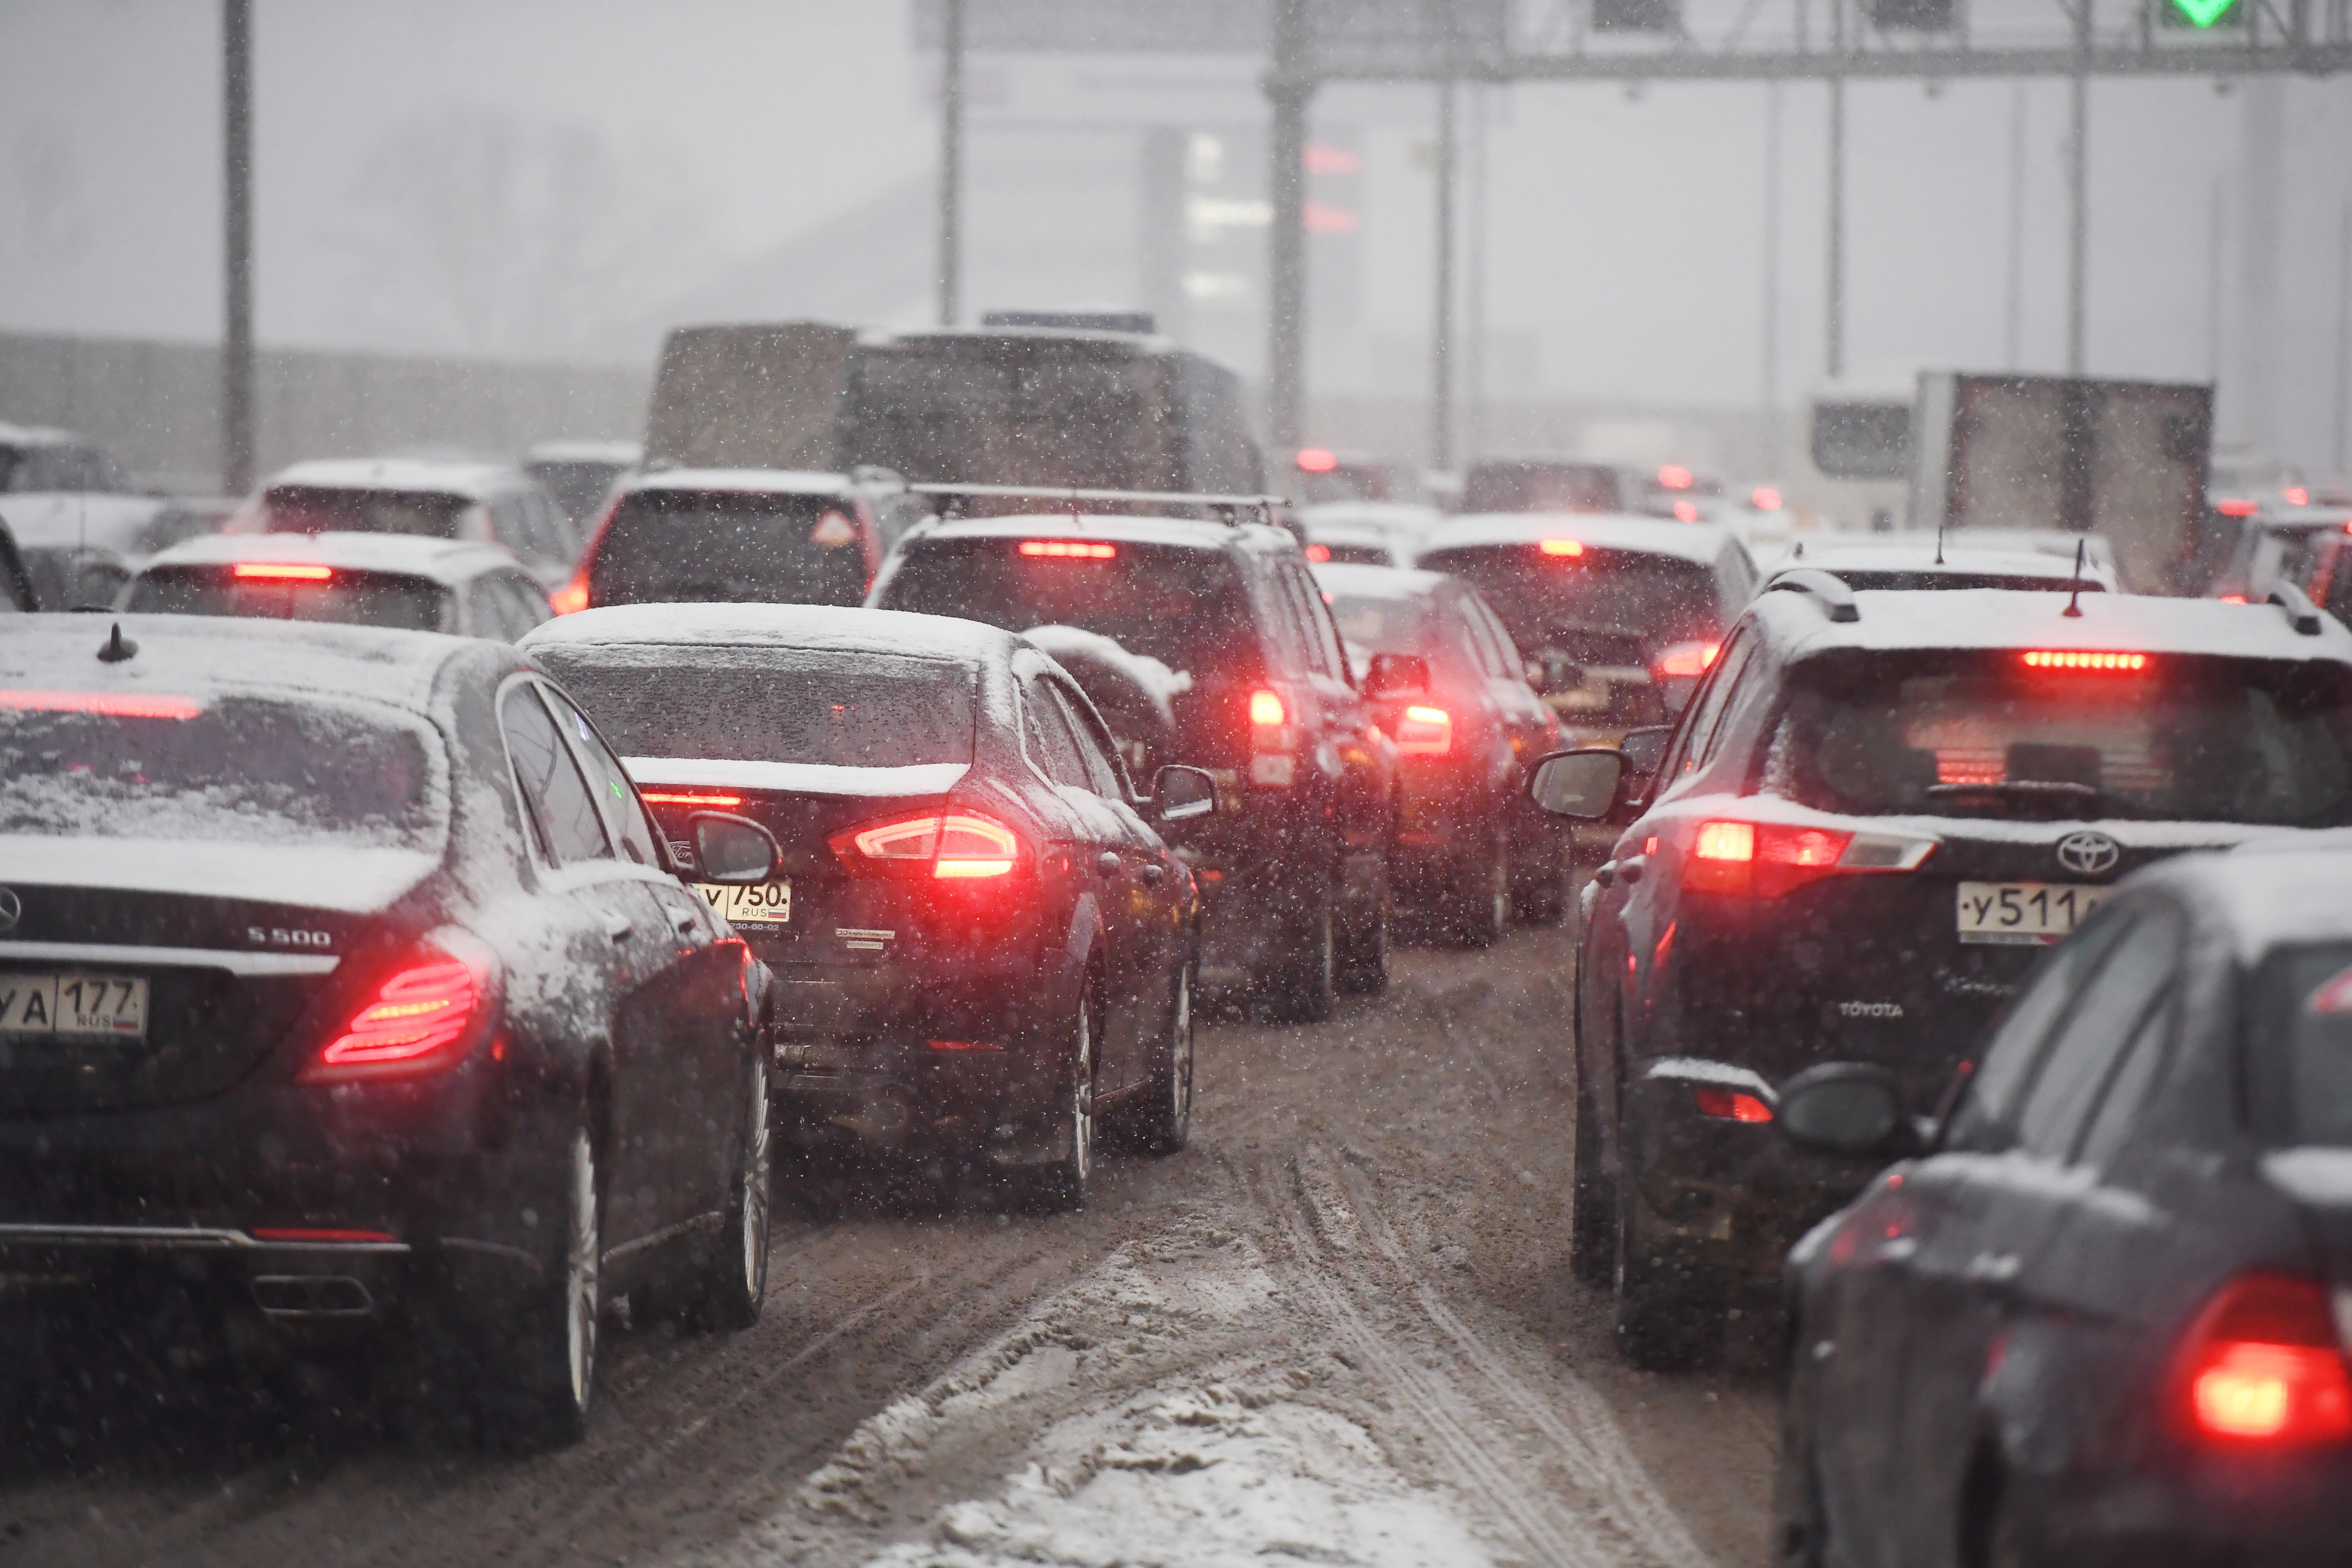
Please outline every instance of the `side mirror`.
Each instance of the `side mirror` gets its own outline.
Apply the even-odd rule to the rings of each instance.
[[[1213,774],[1202,769],[1181,765],[1160,767],[1153,778],[1153,802],[1155,817],[1161,823],[1174,823],[1213,814],[1216,804],[1216,784]]]
[[[1645,778],[1654,774],[1662,763],[1672,731],[1671,726],[1654,726],[1630,730],[1623,735],[1619,747],[1625,758],[1628,770],[1638,776]]]
[[[1793,1076],[1780,1090],[1776,1119],[1785,1137],[1801,1148],[1844,1156],[1900,1158],[1917,1152],[1917,1139],[1906,1114],[1899,1083],[1889,1069],[1872,1064],[1836,1062],[1816,1066]]]
[[[699,868],[698,880],[730,886],[756,886],[772,879],[782,858],[776,839],[762,826],[740,816],[715,812],[697,812],[688,816],[688,825]]]
[[[1421,657],[1381,652],[1372,657],[1361,685],[1362,694],[1369,698],[1386,698],[1425,694],[1429,689],[1430,676],[1426,660]]]
[[[1528,787],[1532,800],[1549,814],[1582,821],[1597,821],[1608,815],[1617,803],[1620,787],[1628,771],[1626,758],[1617,751],[1605,748],[1588,748],[1555,754],[1540,761],[1533,771]]]

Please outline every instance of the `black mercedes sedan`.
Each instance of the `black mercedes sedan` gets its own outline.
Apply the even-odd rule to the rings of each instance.
[[[1081,1206],[1093,1166],[1098,1114],[1154,1152],[1181,1148],[1191,1123],[1198,900],[1192,877],[1155,827],[1213,810],[1215,781],[1196,768],[1161,768],[1150,798],[1137,797],[1096,709],[1058,664],[1018,636],[971,621],[876,610],[742,604],[618,606],[564,616],[532,632],[524,647],[561,679],[624,751],[626,766],[676,841],[698,811],[736,812],[771,829],[783,847],[780,869],[761,885],[703,889],[776,974],[780,1129],[793,1150],[967,1164],[1048,1210]]]
[[[600,1303],[637,1289],[715,1327],[748,1326],[761,1309],[767,1254],[768,1077],[760,1030],[768,976],[702,898],[684,885],[621,766],[564,693],[509,646],[428,634],[215,617],[21,616],[0,622],[0,1269],[52,1315],[120,1310],[140,1323],[194,1323],[197,1352],[308,1354],[322,1342],[356,1346],[462,1394],[486,1439],[534,1447],[578,1437],[592,1403]],[[708,882],[765,884],[775,845],[756,825],[717,812],[682,821]]]
[[[2129,878],[2036,969],[1923,1146],[1887,1068],[1849,1062],[1816,1067],[1782,1085],[1775,1109],[1781,1133],[1824,1152],[1913,1153],[1803,1239],[1788,1263],[1791,1320],[1777,1542],[1791,1564],[2341,1564],[2352,1549],[2352,854],[2307,847],[2179,858]]]

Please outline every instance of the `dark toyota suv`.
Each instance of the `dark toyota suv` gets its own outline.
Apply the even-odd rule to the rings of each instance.
[[[1058,626],[1097,634],[1166,668],[1177,742],[1168,761],[1206,768],[1218,780],[1217,811],[1201,820],[1171,826],[1168,836],[1196,875],[1203,900],[1202,985],[1249,990],[1282,1016],[1312,1021],[1328,1016],[1337,990],[1376,991],[1385,985],[1389,910],[1386,868],[1395,815],[1396,752],[1350,679],[1334,624],[1293,534],[1261,523],[1070,513],[964,519],[918,527],[888,559],[867,603],[873,607],[964,617],[1021,632]]]
[[[1587,895],[1578,994],[1578,1121],[1572,1261],[1588,1279],[1614,1279],[1619,1342],[1635,1362],[1660,1367],[1694,1362],[1719,1344],[1729,1309],[1766,1304],[1789,1245],[1861,1187],[1870,1167],[1795,1149],[1773,1129],[1780,1087],[1801,1069],[1829,1060],[1874,1064],[1893,1073],[1910,1113],[1929,1113],[2044,948],[2065,936],[2127,872],[2179,852],[2352,824],[2352,635],[2290,588],[2259,606],[2123,595],[1996,591],[1853,592],[1824,573],[1796,573],[1759,597],[1666,743],[1651,788],[1618,752],[1594,749],[1548,759],[1536,772],[1538,800],[1564,815],[1622,825]]]

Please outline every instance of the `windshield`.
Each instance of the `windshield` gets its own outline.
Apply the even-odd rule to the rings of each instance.
[[[313,567],[331,574],[322,579],[240,577],[233,566],[174,566],[152,569],[136,579],[122,607],[130,612],[334,622],[407,630],[437,631],[445,628],[449,593],[432,582],[401,575]]]
[[[1626,510],[1616,469],[1599,464],[1531,462],[1488,462],[1474,465],[1465,480],[1461,510],[1465,513],[1550,511],[1612,512]]]
[[[591,521],[616,479],[627,470],[625,465],[608,461],[548,460],[528,464],[527,470],[551,495],[562,510],[577,523]]]
[[[1427,606],[1420,600],[1339,595],[1330,595],[1327,599],[1342,638],[1372,653],[1423,654],[1430,643]]]
[[[833,654],[680,646],[555,646],[534,649],[614,744],[626,756],[769,762],[877,767],[970,763],[972,753],[974,671],[950,660],[869,653]]]
[[[914,550],[899,563],[881,607],[969,618],[1019,632],[1042,625],[1068,625],[1111,638],[1133,653],[1158,659],[1173,670],[1206,677],[1256,668],[1259,661],[1254,626],[1236,564],[1217,550],[1119,542],[1109,559],[1023,554],[1016,539],[938,541]]]
[[[1803,663],[1770,746],[1767,788],[1838,812],[2148,818],[2331,826],[2352,819],[2352,675],[2332,665],[2150,655],[2145,669],[2069,671],[2030,666],[2023,651],[1842,654]]]
[[[1517,646],[1531,658],[1556,651],[1575,658],[1619,658],[1646,664],[1648,655],[1673,642],[1715,639],[1721,628],[1715,577],[1709,567],[1666,555],[1588,546],[1574,555],[1548,555],[1538,543],[1442,549],[1421,555],[1418,566],[1461,577],[1475,585],[1505,622]],[[1626,649],[1601,654],[1601,643]]]
[[[591,566],[591,601],[598,605],[671,602],[805,603],[853,606],[862,603],[871,574],[850,503],[835,496],[645,489],[627,496],[616,512]]]
[[[458,539],[461,516],[472,503],[464,497],[441,493],[389,491],[289,485],[273,488],[266,495],[266,532],[314,534],[333,531],[403,534],[446,540]]]
[[[213,700],[0,690],[0,834],[286,843],[326,840],[425,849],[437,842],[444,814],[439,742],[423,723],[352,705],[229,698]],[[156,716],[74,710],[80,706],[119,707],[128,700]]]
[[[1162,489],[1177,488],[1175,425],[1169,417],[1165,365],[1156,359],[1085,343],[981,339],[905,345],[861,354],[849,398],[847,449],[915,480]],[[992,510],[977,500],[965,506],[973,514]]]

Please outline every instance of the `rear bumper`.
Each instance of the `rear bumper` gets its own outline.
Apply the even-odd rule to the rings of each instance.
[[[2272,1568],[2315,1568],[2344,1563],[2352,1537],[2352,1468],[2333,1454],[2322,1459],[2278,1455],[2171,1473],[2104,1480],[2076,1477],[2012,1477],[2009,1483],[2011,1505],[2032,1547],[2029,1562],[2062,1562],[2083,1568],[2230,1568],[2257,1563]]]

